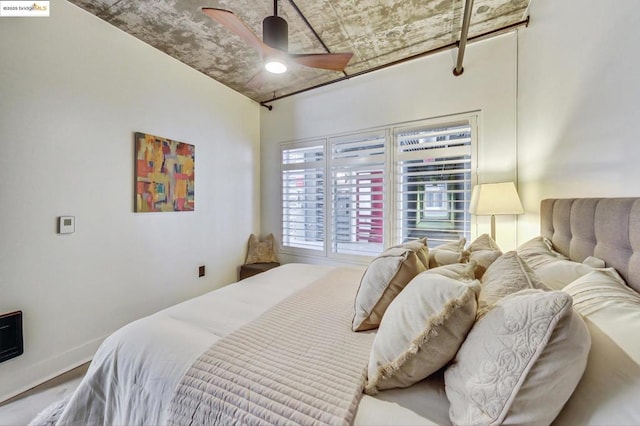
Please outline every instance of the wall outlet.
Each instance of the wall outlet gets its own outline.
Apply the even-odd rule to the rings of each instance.
[[[205,276],[205,266],[203,265],[198,267],[198,277],[202,277]]]

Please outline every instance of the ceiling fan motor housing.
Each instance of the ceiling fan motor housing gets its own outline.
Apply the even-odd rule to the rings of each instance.
[[[271,47],[287,52],[288,50],[288,25],[285,19],[278,16],[268,16],[263,21],[263,42]]]

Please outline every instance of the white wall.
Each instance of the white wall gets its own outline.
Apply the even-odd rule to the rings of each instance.
[[[469,45],[464,60],[464,73],[459,78],[451,74],[455,64],[455,51],[440,53],[274,102],[272,111],[261,110],[261,132],[262,232],[280,235],[279,143],[364,129],[376,126],[472,111],[480,110],[478,158],[478,181],[482,183],[516,179],[516,119],[515,115],[516,85],[516,35],[513,33]],[[515,248],[515,225],[512,215],[498,218],[498,243],[505,248]],[[482,217],[478,221],[478,233],[489,232],[489,218]],[[281,255],[284,261],[313,260]]]
[[[640,180],[638,128],[640,121],[640,58],[637,53],[640,45],[640,3],[636,0],[618,0],[611,2],[592,0],[533,0],[530,8],[531,24],[519,33],[518,118],[518,154],[519,190],[527,214],[519,221],[521,242],[539,233],[539,203],[541,199],[555,197],[640,196],[637,184]]]
[[[66,2],[52,2],[50,18],[1,18],[0,27],[0,215],[0,312],[24,310],[25,354],[0,364],[0,400],[88,359],[105,336],[127,322],[235,280],[237,266],[243,262],[248,234],[259,231],[259,105]],[[133,133],[138,130],[196,145],[196,212],[133,214]],[[56,235],[56,216],[76,215],[76,233],[69,236]],[[207,277],[197,278],[197,266],[207,265]]]

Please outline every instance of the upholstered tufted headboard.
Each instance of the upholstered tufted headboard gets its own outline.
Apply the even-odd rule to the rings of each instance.
[[[607,267],[614,267],[632,288],[640,293],[640,198],[584,198],[580,199],[546,199],[541,202],[541,235],[550,239],[557,250],[575,261],[581,262],[588,256],[595,256],[604,260]]]

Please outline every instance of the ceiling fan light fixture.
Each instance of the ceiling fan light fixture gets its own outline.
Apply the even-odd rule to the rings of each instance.
[[[287,66],[284,60],[277,58],[268,58],[265,62],[264,66],[267,71],[276,74],[281,74],[287,71]]]

